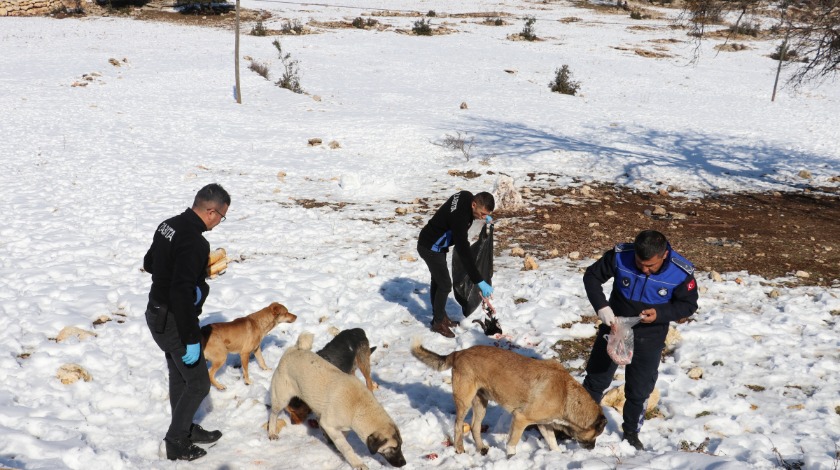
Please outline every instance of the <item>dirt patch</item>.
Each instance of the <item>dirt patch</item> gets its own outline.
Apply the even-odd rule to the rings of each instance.
[[[795,275],[800,270],[808,277],[792,277],[800,285],[840,286],[840,204],[840,188],[814,188],[806,191],[777,193],[742,193],[706,196],[701,199],[672,195],[665,190],[658,193],[639,192],[625,187],[610,185],[589,185],[575,188],[524,189],[523,198],[532,210],[509,213],[498,211],[493,215],[506,221],[496,232],[496,249],[499,254],[517,245],[536,258],[567,257],[596,258],[619,242],[631,242],[638,232],[645,229],[659,230],[667,236],[675,249],[691,260],[700,271],[735,272],[743,271],[769,279]]]
[[[165,22],[195,26],[218,27],[231,29],[235,28],[236,14],[234,10],[220,10],[216,11],[210,10],[202,12],[198,10],[186,13],[149,8],[131,9],[130,16],[139,20]],[[251,10],[240,8],[240,28],[241,34],[248,34],[252,27],[249,23],[267,19],[272,16],[269,12],[257,10]]]

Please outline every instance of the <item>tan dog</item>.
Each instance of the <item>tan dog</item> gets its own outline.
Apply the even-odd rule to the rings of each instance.
[[[286,307],[274,301],[269,306],[249,315],[227,322],[208,324],[201,328],[202,336],[202,347],[206,359],[212,363],[208,372],[211,383],[220,391],[227,388],[215,380],[215,374],[225,362],[229,353],[236,353],[240,355],[245,384],[251,385],[248,369],[250,354],[254,354],[260,367],[264,370],[268,370],[261,352],[261,343],[264,337],[279,323],[293,323],[297,317],[288,311]]]
[[[471,430],[478,450],[484,455],[488,450],[481,437],[481,423],[485,415],[488,401],[495,401],[513,415],[506,450],[508,457],[515,454],[517,445],[526,426],[535,423],[551,450],[558,450],[554,430],[562,430],[575,439],[588,449],[594,448],[596,437],[602,433],[607,421],[600,407],[558,361],[532,359],[510,351],[488,346],[475,346],[443,356],[430,351],[422,346],[420,338],[415,338],[411,345],[411,353],[427,366],[440,371],[452,369],[452,386],[456,412],[454,431],[456,453],[463,453],[464,418],[472,405],[473,411]]]
[[[406,462],[401,450],[402,439],[396,425],[365,385],[355,377],[343,372],[312,351],[313,334],[304,332],[299,336],[296,346],[288,348],[284,353],[272,377],[270,394],[271,400],[268,428],[268,437],[273,440],[278,438],[279,432],[287,423],[278,417],[293,397],[297,396],[308,404],[319,418],[320,427],[354,469],[363,469],[367,468],[346,440],[344,433],[352,429],[367,446],[371,454],[379,453],[393,466],[402,467]]]

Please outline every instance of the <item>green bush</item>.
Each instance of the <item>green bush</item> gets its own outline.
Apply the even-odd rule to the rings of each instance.
[[[280,87],[284,88],[299,94],[304,92],[301,87],[298,66],[298,61],[290,59],[290,53],[284,53],[279,40],[275,39],[272,44],[274,45],[277,50],[284,69],[282,76],[275,84]]]
[[[431,22],[424,19],[420,19],[422,20],[415,21],[412,30],[416,35],[421,36],[431,36],[432,34]]]
[[[264,25],[262,21],[263,20],[258,20],[254,27],[252,29],[250,33],[250,35],[255,36],[266,36],[267,34],[267,30]]]
[[[551,82],[549,84],[551,91],[574,96],[579,89],[580,83],[571,80],[571,73],[567,65],[563,65],[560,69],[557,69],[555,79]]]
[[[524,39],[528,41],[533,41],[538,39],[535,33],[534,26],[533,26],[537,19],[533,17],[525,17],[525,24],[522,31],[521,30],[520,36]]]
[[[369,18],[366,20],[360,17],[356,17],[352,22],[352,26],[359,29],[365,29],[371,27],[373,27],[378,24],[378,21],[372,18]]]

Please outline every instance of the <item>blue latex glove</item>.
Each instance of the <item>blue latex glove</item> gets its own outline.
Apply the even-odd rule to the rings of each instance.
[[[493,287],[489,285],[486,281],[481,281],[478,285],[484,297],[490,297],[494,291]]]
[[[195,306],[197,306],[200,302],[202,298],[202,294],[201,290],[197,285],[195,288],[195,295],[196,299],[194,303]]]
[[[190,344],[186,346],[186,354],[182,358],[183,362],[187,365],[191,365],[197,362],[200,352],[200,344],[196,343],[197,344]]]
[[[493,218],[489,215],[488,214],[485,218],[486,225],[487,224],[492,224],[493,222]]]

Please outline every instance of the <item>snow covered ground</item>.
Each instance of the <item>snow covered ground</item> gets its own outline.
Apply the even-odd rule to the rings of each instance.
[[[420,227],[430,215],[396,215],[394,210],[426,197],[435,208],[457,189],[490,190],[500,172],[524,186],[529,172],[552,173],[557,186],[598,179],[650,190],[663,182],[685,191],[794,190],[804,168],[823,186],[840,173],[840,90],[831,81],[819,88],[783,89],[771,103],[775,42],[755,41],[746,52],[715,52],[715,40],[702,44],[700,61],[690,62],[695,45],[667,20],[635,20],[560,3],[400,1],[294,3],[245,0],[242,7],[274,11],[273,29],[284,19],[347,20],[381,9],[447,13],[507,11],[509,26],[486,26],[476,19],[432,18],[433,28],[447,21],[455,33],[430,37],[403,35],[419,16],[377,17],[392,27],[384,31],[340,29],[278,39],[299,65],[303,95],[274,86],[281,67],[270,37],[243,36],[241,54],[271,65],[271,82],[242,67],[243,104],[233,101],[233,33],[225,30],[110,18],[0,18],[0,159],[4,222],[0,228],[0,466],[31,469],[210,468],[343,468],[348,464],[309,426],[286,427],[277,442],[265,436],[270,372],[251,366],[252,386],[245,386],[233,355],[218,376],[228,390],[212,390],[197,416],[205,427],[226,433],[196,464],[161,461],[157,448],[169,422],[165,364],[143,320],[150,279],[140,266],[157,223],[185,209],[201,185],[221,182],[234,198],[225,223],[206,235],[212,247],[224,247],[235,261],[212,285],[201,323],[231,320],[279,300],[299,317],[296,323],[277,326],[262,343],[266,360],[272,367],[301,331],[313,331],[318,349],[330,339],[329,328],[363,327],[377,350],[371,359],[378,398],[400,427],[409,468],[643,468],[647,469],[838,468],[840,408],[840,288],[787,287],[784,282],[729,272],[717,283],[698,273],[702,295],[695,322],[677,326],[684,340],[660,368],[661,418],[647,421],[640,436],[650,450],[639,453],[620,439],[620,414],[607,408],[609,424],[593,451],[569,442],[550,453],[536,432],[527,432],[514,459],[503,455],[510,415],[492,405],[485,420],[490,454],[479,456],[468,436],[464,455],[443,444],[455,418],[446,374],[428,370],[408,354],[409,337],[419,334],[438,353],[494,342],[534,357],[552,357],[555,341],[593,336],[580,271],[593,260],[540,260],[540,270],[520,272],[521,259],[504,255],[496,259],[495,304],[507,336],[494,341],[466,320],[453,341],[429,333],[428,273],[422,261],[410,261]],[[580,97],[552,94],[547,85],[564,63],[581,83]],[[60,365],[80,364],[93,378],[65,386],[55,377]],[[436,144],[456,133],[473,138],[472,159]],[[66,325],[96,332],[95,338],[53,341]],[[372,469],[388,466],[353,436],[350,441]],[[532,15],[539,42],[510,41]],[[656,60],[634,54],[636,48],[669,54]],[[453,169],[482,173],[469,181],[447,173]],[[699,381],[686,376],[696,366],[705,372]],[[330,203],[306,209],[298,200]],[[706,453],[686,452],[705,441]],[[317,136],[325,145],[306,144]]]

